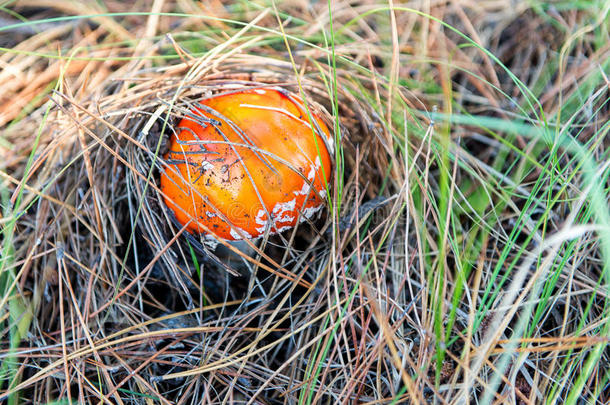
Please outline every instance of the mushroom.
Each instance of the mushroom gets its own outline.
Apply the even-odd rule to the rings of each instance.
[[[202,101],[179,124],[177,132],[171,136],[169,151],[163,156],[168,165],[161,174],[160,183],[165,203],[180,224],[185,225],[191,233],[202,234],[208,239],[222,238],[227,240],[252,239],[281,232],[311,218],[323,208],[331,172],[331,158],[329,152],[333,140],[327,127],[317,115],[309,115],[301,100],[286,91],[268,88],[250,88],[217,95]]]

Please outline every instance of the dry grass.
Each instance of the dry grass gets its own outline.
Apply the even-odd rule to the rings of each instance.
[[[608,403],[610,373],[610,247],[608,138],[610,111],[608,7],[520,2],[410,2],[389,12],[392,2],[242,2],[167,0],[128,2],[87,2],[22,0],[0,9],[0,166],[3,240],[1,269],[0,400],[15,403],[452,403]],[[320,220],[254,243],[226,244],[213,250],[175,224],[161,200],[157,176],[168,167],[161,156],[166,137],[194,102],[215,92],[251,85],[279,86],[304,95],[336,132],[338,147],[328,209]]]

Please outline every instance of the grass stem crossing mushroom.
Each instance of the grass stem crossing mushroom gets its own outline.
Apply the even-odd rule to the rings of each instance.
[[[313,216],[323,208],[327,187],[331,174],[331,157],[329,153],[333,140],[327,127],[317,115],[310,115],[300,99],[283,90],[264,88],[250,88],[239,91],[217,95],[202,101],[178,124],[178,131],[170,138],[170,147],[164,158],[168,165],[161,175],[160,182],[166,205],[170,208],[178,221],[192,233],[204,234],[209,239],[222,238],[228,240],[251,239],[284,231]]]

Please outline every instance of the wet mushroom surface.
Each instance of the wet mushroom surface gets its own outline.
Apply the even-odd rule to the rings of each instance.
[[[218,95],[202,101],[178,124],[178,131],[171,137],[169,150],[164,156],[167,166],[161,176],[160,182],[165,202],[180,223],[192,233],[201,233],[208,239],[220,238],[228,240],[250,239],[281,232],[313,217],[323,208],[331,173],[331,158],[328,150],[332,142],[329,130],[319,117],[309,112],[298,98],[283,90],[254,88]]]

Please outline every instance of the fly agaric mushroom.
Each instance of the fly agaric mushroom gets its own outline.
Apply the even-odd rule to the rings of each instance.
[[[318,116],[312,115],[313,123],[312,127],[306,110],[301,101],[285,92],[273,89],[248,89],[215,96],[201,102],[190,114],[179,123],[179,131],[171,136],[169,150],[164,156],[169,165],[161,175],[160,183],[166,205],[171,209],[177,220],[191,232],[205,235],[207,239],[222,238],[228,240],[248,239],[281,232],[307,219],[323,208],[327,185],[331,172],[331,160],[327,145],[332,145],[332,139],[328,129]]]

